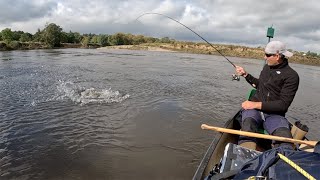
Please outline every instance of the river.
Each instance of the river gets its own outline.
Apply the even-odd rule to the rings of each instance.
[[[0,179],[191,179],[212,139],[216,133],[199,129],[202,123],[220,126],[238,110],[250,87],[242,77],[239,82],[230,80],[235,69],[221,56],[189,54],[181,53],[120,50],[72,49],[57,49],[55,50],[39,50],[0,52]],[[319,80],[320,74],[320,67],[295,64],[290,65],[300,74],[300,87],[287,115],[290,121],[300,120],[310,127],[309,138],[319,140],[320,90]],[[264,62],[259,60],[229,57],[232,62],[243,67],[256,77],[261,70]]]

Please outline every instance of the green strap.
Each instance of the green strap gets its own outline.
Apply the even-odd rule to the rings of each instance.
[[[248,92],[247,99],[248,100],[256,93],[256,89],[252,89]]]

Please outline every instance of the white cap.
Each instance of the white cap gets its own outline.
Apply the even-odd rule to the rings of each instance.
[[[278,54],[276,53],[282,54],[287,57],[290,57],[294,54],[288,51],[287,50],[285,44],[279,41],[272,41],[268,43],[265,49],[265,53],[268,54]]]

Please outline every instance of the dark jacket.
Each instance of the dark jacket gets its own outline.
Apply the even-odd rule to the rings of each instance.
[[[258,102],[262,102],[262,111],[267,113],[278,114],[284,116],[293,100],[299,85],[299,77],[296,71],[291,68],[288,64],[288,60],[284,59],[283,63],[275,66],[269,66],[266,64],[260,74],[259,79],[256,78],[249,74],[246,77],[247,82],[257,89],[257,93],[253,96],[252,101]]]

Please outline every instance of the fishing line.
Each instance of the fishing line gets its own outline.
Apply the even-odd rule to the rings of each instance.
[[[197,33],[190,28],[178,21],[166,15],[159,13],[147,13],[140,15],[136,20],[136,21],[141,17],[145,15],[150,15],[148,14],[155,15],[160,15],[168,18],[178,23],[194,33],[195,34],[207,43],[213,48],[222,56],[235,68],[236,68],[235,64],[232,62],[225,56],[216,48],[209,42]],[[239,79],[235,79],[233,76],[234,80],[238,80]]]

